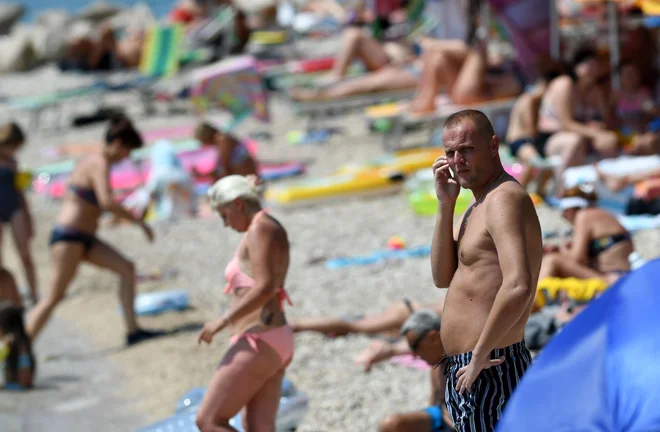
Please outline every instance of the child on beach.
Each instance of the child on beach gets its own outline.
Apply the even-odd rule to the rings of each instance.
[[[19,306],[22,306],[22,300],[18,290],[16,284],[15,280],[13,276],[9,271],[4,268],[0,268],[0,302],[8,301]]]
[[[24,144],[25,136],[21,128],[15,123],[11,122],[0,127],[0,200],[2,204],[0,208],[0,245],[2,240],[2,225],[6,224],[10,225],[16,247],[22,263],[29,288],[30,298],[35,304],[38,298],[37,278],[30,248],[30,242],[33,236],[33,225],[28,204],[18,182],[18,169],[15,156],[18,151]]]
[[[0,361],[4,366],[4,384],[3,388],[7,389],[18,390],[32,388],[34,379],[36,366],[35,357],[32,351],[31,342],[26,333],[23,320],[23,311],[21,307],[8,301],[0,303]]]
[[[257,163],[251,155],[245,145],[236,137],[228,133],[219,130],[208,123],[202,122],[195,128],[195,138],[205,145],[214,145],[218,150],[218,159],[216,167],[209,175],[212,183],[228,175],[241,175],[246,176],[253,175],[257,175]],[[202,174],[193,169],[194,176],[202,176]]]
[[[660,153],[660,133],[649,130],[649,123],[653,117],[660,117],[660,110],[653,100],[650,90],[642,85],[640,72],[635,64],[631,62],[623,62],[619,67],[621,82],[621,89],[613,95],[612,105],[615,112],[618,125],[618,130],[623,147],[628,153],[640,155],[650,155]]]

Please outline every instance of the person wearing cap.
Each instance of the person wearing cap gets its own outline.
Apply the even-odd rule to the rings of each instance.
[[[629,255],[635,250],[630,233],[623,227],[615,217],[606,211],[591,205],[592,201],[587,198],[583,192],[576,195],[560,199],[559,205],[562,215],[573,227],[572,242],[544,255],[540,275],[540,280],[547,277],[568,278],[572,277],[581,279],[596,278],[602,279],[608,283],[613,283],[630,270]]]
[[[439,432],[453,430],[452,424],[445,403],[446,378],[444,374],[446,357],[440,335],[441,317],[432,309],[419,309],[410,315],[400,328],[400,334],[403,338],[399,343],[392,343],[381,341],[374,342],[362,360],[367,372],[373,365],[397,355],[411,354],[420,358],[434,368],[430,371],[431,381],[431,396],[429,406],[421,410],[412,412],[390,414],[379,423],[379,432],[406,432],[410,431],[423,432]]]

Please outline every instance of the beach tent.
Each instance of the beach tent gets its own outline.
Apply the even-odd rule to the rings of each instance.
[[[624,277],[594,301],[559,333],[551,341],[537,357],[515,391],[496,430],[504,432],[611,431],[639,432],[660,430],[660,371],[657,364],[660,359],[660,293],[657,286],[660,275],[660,259],[655,259]]]

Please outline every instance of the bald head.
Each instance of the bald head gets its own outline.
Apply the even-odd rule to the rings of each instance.
[[[488,117],[482,112],[477,110],[468,109],[466,110],[458,111],[450,116],[445,123],[445,129],[452,129],[461,126],[465,126],[465,122],[470,122],[474,127],[474,131],[481,137],[487,140],[486,142],[490,142],[491,138],[495,135],[494,129]]]
[[[502,166],[499,157],[499,142],[494,132],[493,127],[489,120],[482,112],[475,110],[464,110],[456,113],[448,118],[443,131],[443,144],[448,164],[456,179],[463,188],[472,190],[476,197],[481,190],[492,182],[494,178],[499,176],[502,170]]]

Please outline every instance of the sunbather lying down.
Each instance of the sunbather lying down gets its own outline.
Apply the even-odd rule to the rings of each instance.
[[[65,56],[59,63],[59,67],[63,70],[94,71],[106,71],[124,68],[137,68],[140,62],[144,41],[144,32],[140,30],[132,30],[127,32],[124,38],[117,40],[113,30],[107,26],[102,26],[96,31],[83,30],[79,32],[72,31]]]
[[[333,100],[361,94],[412,89],[417,89],[417,96],[410,106],[412,112],[422,113],[434,111],[436,95],[440,89],[446,91],[454,103],[462,104],[511,97],[521,93],[524,85],[516,75],[505,70],[488,71],[486,59],[476,58],[481,56],[463,42],[455,40],[434,40],[426,39],[423,45],[424,55],[403,65],[392,64],[358,77],[342,80],[312,89],[298,88],[291,89],[292,100],[302,102],[321,100]]]
[[[416,301],[406,298],[398,302],[392,304],[382,313],[370,316],[364,317],[358,320],[326,318],[318,318],[300,319],[295,321],[291,324],[294,332],[312,331],[334,336],[344,336],[349,334],[358,333],[370,335],[382,333],[394,335],[398,335],[399,328],[414,311],[420,309],[433,309],[436,313],[441,314],[443,309],[445,294],[443,293],[436,302],[424,305]]]
[[[386,66],[378,70],[357,77],[345,79],[327,85],[323,85],[316,88],[291,88],[290,95],[294,101],[305,102],[323,100],[333,100],[363,94],[391,91],[414,89],[418,83],[421,69],[421,65],[418,60],[409,64],[401,66]]]

